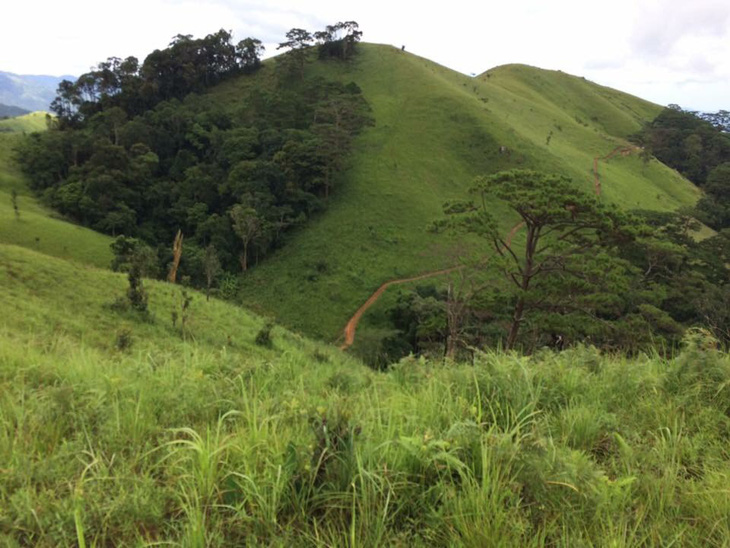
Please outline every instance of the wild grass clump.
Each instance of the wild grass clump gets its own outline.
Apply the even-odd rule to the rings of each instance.
[[[109,294],[124,291],[124,276],[82,269],[23,250],[0,247],[0,306],[9,313],[0,322],[0,544],[54,546],[76,545],[199,546],[263,545],[348,546],[724,546],[730,536],[730,495],[727,490],[729,421],[725,391],[730,360],[701,332],[690,333],[686,346],[675,358],[604,356],[591,347],[527,357],[497,352],[477,353],[473,364],[441,364],[405,357],[388,372],[375,372],[347,356],[279,329],[275,349],[253,343],[262,321],[224,303],[195,298],[195,338],[182,339],[168,324],[135,322],[134,344],[120,353],[108,333],[123,333],[118,314],[103,306]],[[178,303],[178,294],[150,281],[149,313],[160,316]]]

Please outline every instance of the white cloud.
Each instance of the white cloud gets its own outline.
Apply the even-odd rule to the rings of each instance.
[[[579,74],[603,84],[634,93],[660,103],[674,102],[703,109],[729,108],[730,90],[730,3],[726,0],[618,0],[609,3],[586,0],[512,0],[508,2],[459,0],[436,4],[411,1],[374,0],[367,2],[320,0],[147,0],[128,0],[124,3],[93,0],[34,0],[12,3],[7,9],[10,21],[0,34],[0,69],[19,73],[78,74],[110,56],[144,56],[154,49],[166,46],[175,34],[205,35],[221,28],[232,30],[237,40],[251,35],[262,40],[271,56],[289,28],[298,27],[316,30],[339,20],[358,20],[366,41],[396,45],[467,74],[480,73],[497,65],[518,62]],[[29,38],[26,21],[33,21],[34,35]]]

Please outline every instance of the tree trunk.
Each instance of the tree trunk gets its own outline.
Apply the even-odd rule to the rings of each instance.
[[[523,314],[525,301],[523,297],[520,297],[517,302],[513,313],[512,323],[505,346],[505,350],[509,350],[512,349],[516,341],[520,326],[523,320]]]
[[[240,255],[239,259],[243,272],[247,272],[247,252],[248,244],[245,244],[243,253]]]
[[[528,291],[530,282],[533,275],[534,261],[534,257],[539,237],[540,229],[531,224],[527,224],[527,228],[525,252],[525,265],[522,272],[520,288],[522,292],[518,299],[513,312],[512,322],[509,333],[507,338],[505,350],[512,350],[516,341],[521,324],[524,318],[525,300],[525,295]]]
[[[180,229],[175,238],[173,245],[173,262],[170,270],[168,276],[168,281],[173,284],[176,282],[176,277],[182,253],[183,235]]]

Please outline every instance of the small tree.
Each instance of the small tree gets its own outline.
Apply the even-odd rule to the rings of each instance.
[[[247,271],[249,246],[263,231],[263,221],[255,209],[251,207],[247,207],[242,204],[235,204],[229,211],[233,224],[234,231],[239,237],[243,244],[243,250],[239,258],[240,263],[243,271]]]
[[[301,79],[303,79],[307,50],[313,43],[313,37],[311,33],[303,29],[297,28],[293,28],[285,34],[287,40],[278,45],[277,50],[287,48],[290,50],[286,55],[280,57],[280,62],[294,70],[298,71]]]
[[[550,319],[580,313],[583,322],[593,320],[600,324],[615,311],[621,290],[626,290],[628,263],[617,258],[615,251],[618,244],[634,240],[638,227],[636,221],[614,208],[602,204],[595,198],[576,189],[566,177],[527,170],[513,170],[477,178],[470,191],[479,197],[478,204],[462,203],[448,205],[446,211],[453,215],[450,225],[485,238],[494,250],[496,262],[504,274],[513,306],[505,346],[508,350],[515,346],[521,327],[531,313],[543,313]],[[502,200],[518,215],[524,228],[525,238],[524,246],[514,247],[507,236],[499,229],[490,207],[493,197]]]
[[[328,25],[324,31],[315,32],[314,37],[320,44],[320,57],[338,57],[343,60],[348,60],[354,52],[355,46],[361,39],[363,33],[359,29],[358,23],[354,21],[348,21],[344,22],[339,22],[334,25]]]
[[[20,217],[18,202],[18,195],[17,191],[14,187],[11,192],[11,201],[14,212],[17,221],[18,219],[19,221]]]
[[[110,246],[114,255],[111,266],[113,271],[127,271],[129,285],[126,295],[127,303],[136,311],[147,313],[148,296],[143,286],[143,277],[155,274],[157,270],[157,257],[154,251],[138,239],[122,236],[118,236]]]
[[[249,37],[239,42],[236,46],[236,55],[240,69],[246,74],[254,72],[260,68],[261,64],[261,56],[265,50],[265,48],[260,40]]]
[[[206,279],[206,300],[209,300],[210,292],[213,282],[222,271],[221,265],[215,248],[212,244],[207,246],[204,257],[204,267]]]

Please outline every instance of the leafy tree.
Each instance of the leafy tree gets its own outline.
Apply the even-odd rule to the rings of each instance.
[[[355,46],[361,39],[363,33],[359,29],[358,23],[354,21],[347,21],[343,22],[339,22],[333,25],[328,25],[324,31],[319,31],[314,34],[314,38],[320,43],[320,57],[337,57],[345,61],[351,57],[355,50]]]
[[[476,178],[471,191],[479,197],[478,203],[447,204],[446,211],[453,216],[446,224],[485,238],[494,250],[496,261],[507,282],[506,290],[511,297],[512,311],[505,346],[509,350],[516,345],[521,328],[531,314],[541,316],[543,321],[552,320],[553,325],[545,324],[546,328],[562,329],[567,327],[560,317],[579,316],[585,324],[599,325],[620,314],[619,293],[627,287],[628,264],[616,256],[616,246],[633,240],[638,232],[635,221],[615,208],[601,204],[597,199],[576,189],[566,177],[527,170],[514,170]],[[524,246],[513,246],[489,210],[495,198],[503,201],[519,216],[525,236]]]
[[[261,64],[261,57],[265,50],[265,48],[260,40],[249,37],[239,42],[236,46],[236,52],[239,68],[245,73],[249,73],[254,72],[260,68]]]
[[[210,291],[214,281],[219,276],[222,271],[220,261],[216,252],[215,246],[211,245],[207,246],[205,250],[204,261],[204,266],[206,281],[206,300],[209,300]]]
[[[230,209],[229,214],[233,223],[233,228],[235,232],[239,237],[243,245],[243,249],[240,255],[240,261],[241,267],[244,272],[248,269],[248,263],[249,247],[251,243],[263,233],[263,221],[255,209],[241,204],[236,204]]]
[[[287,49],[291,50],[286,55],[279,58],[279,62],[293,72],[297,71],[302,80],[304,76],[304,68],[308,49],[312,44],[314,38],[310,32],[300,28],[292,28],[286,34],[286,40],[278,45],[277,50],[282,49]]]
[[[696,207],[700,218],[708,225],[717,230],[730,227],[730,162],[726,162],[718,166],[711,171],[707,179],[704,189],[706,194],[699,201]]]

